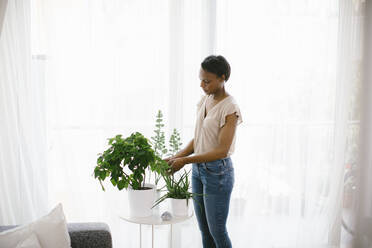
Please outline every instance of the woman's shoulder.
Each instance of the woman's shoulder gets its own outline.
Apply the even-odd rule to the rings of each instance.
[[[242,121],[242,117],[240,109],[234,97],[230,95],[229,98],[221,108],[219,113],[221,118],[220,127],[221,127],[224,125],[226,116],[235,113],[238,117],[238,123],[239,125]]]
[[[233,97],[235,96],[229,95],[226,100],[226,101],[224,105],[232,105],[230,104],[234,105],[237,105],[237,102],[235,98]]]
[[[238,103],[237,102],[235,98],[231,95],[229,95],[225,102],[220,107],[220,112],[226,112],[226,111],[228,112],[232,110],[233,109],[239,109]]]

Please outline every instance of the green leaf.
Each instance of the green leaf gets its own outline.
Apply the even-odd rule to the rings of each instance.
[[[117,182],[115,178],[111,178],[111,180],[110,180],[113,186],[116,186],[117,184]]]
[[[123,190],[121,189],[125,188],[126,184],[127,185],[126,181],[122,179],[123,180],[118,181],[118,182],[117,186],[119,190]]]

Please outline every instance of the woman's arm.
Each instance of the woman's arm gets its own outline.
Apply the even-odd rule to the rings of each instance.
[[[191,154],[193,154],[194,150],[194,139],[192,139],[185,148],[180,151],[175,155],[171,157],[169,157],[165,159],[164,160],[168,162],[171,159],[173,159],[181,157],[185,157]]]
[[[171,166],[171,170],[170,168],[171,174],[181,169],[185,164],[206,162],[213,161],[219,159],[225,158],[227,155],[233,140],[235,134],[237,123],[238,117],[234,114],[230,115],[226,116],[226,120],[225,124],[221,129],[218,139],[218,146],[214,149],[208,152],[201,154],[187,157],[183,157],[171,158],[168,162]]]
[[[178,152],[174,157],[178,158],[179,157],[184,157],[189,155],[193,153],[194,151],[194,147],[193,142],[194,144],[194,139],[192,139],[185,148]]]
[[[214,149],[208,152],[193,156],[183,158],[185,164],[193,163],[197,163],[213,161],[219,159],[225,158],[227,155],[233,140],[236,130],[237,122],[238,118],[235,114],[231,114],[226,116],[226,120],[225,124],[221,129],[218,139],[218,146]]]

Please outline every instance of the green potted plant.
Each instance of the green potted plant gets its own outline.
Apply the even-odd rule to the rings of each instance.
[[[193,193],[189,192],[190,187],[189,174],[185,169],[183,174],[172,175],[165,173],[159,173],[155,172],[155,183],[157,186],[161,178],[166,184],[162,187],[157,187],[157,199],[152,208],[158,209],[158,205],[163,201],[168,198],[170,199],[170,203],[173,214],[181,216],[188,214],[189,200],[194,197]],[[154,150],[157,156],[162,157],[165,155],[169,157],[169,156],[173,156],[179,151],[182,144],[179,132],[174,128],[169,141],[169,149],[166,148],[165,143],[165,138],[164,131],[161,130],[164,126],[163,121],[163,116],[161,111],[159,110],[156,117],[155,136],[151,137],[154,142]],[[164,187],[166,192],[162,197],[160,193],[161,192]],[[175,175],[177,178],[176,180]]]
[[[153,213],[151,208],[155,199],[155,192],[156,188],[154,184],[145,183],[147,168],[164,176],[169,167],[167,163],[155,154],[148,139],[137,131],[126,138],[122,138],[122,135],[117,135],[108,141],[109,148],[102,153],[98,154],[97,164],[94,170],[94,177],[98,179],[104,191],[105,189],[102,183],[106,178],[110,178],[111,183],[120,190],[124,189],[128,189],[129,207],[130,215],[134,217],[144,217],[149,216]]]
[[[155,183],[157,186],[162,177],[166,185],[157,189],[157,198],[156,202],[153,206],[153,208],[157,208],[160,203],[169,197],[173,214],[178,215],[187,215],[188,211],[189,204],[189,199],[193,197],[193,193],[189,192],[190,187],[189,174],[185,169],[183,174],[179,175],[176,180],[175,175],[165,174],[167,173],[159,174],[155,173]],[[162,117],[163,117],[162,113],[159,109],[156,119],[156,128],[154,131],[156,135],[152,139],[154,142],[154,148],[155,152],[159,157],[168,156],[173,156],[179,151],[182,144],[179,132],[174,128],[169,141],[169,149],[166,148],[165,143],[165,136],[162,130],[164,126]],[[164,187],[166,187],[166,191],[165,195],[161,196],[160,193]]]
[[[163,115],[160,109],[158,112],[156,118],[156,123],[155,125],[156,129],[154,130],[155,134],[155,136],[151,137],[154,143],[153,144],[152,142],[155,153],[158,157],[163,158],[164,155],[169,156],[173,156],[179,151],[181,144],[182,146],[180,135],[175,128],[174,130],[173,128],[173,132],[169,140],[169,143],[170,149],[168,150],[165,145],[165,138],[164,131],[161,129],[164,127],[163,120]],[[155,178],[154,182],[157,187],[160,181],[162,177],[161,173],[159,173],[155,171],[156,172],[153,172]],[[150,171],[149,183],[151,180],[151,175],[152,173]],[[159,191],[162,188],[158,188]]]
[[[168,198],[170,199],[171,211],[175,216],[184,216],[188,215],[189,209],[189,200],[197,195],[189,191],[190,187],[189,175],[190,171],[183,170],[185,171],[180,175],[178,179],[174,179],[174,175],[169,175],[167,174],[163,175],[164,180],[166,183],[166,188],[167,190],[165,194],[155,201],[154,207],[161,203],[163,201]]]
[[[158,112],[156,118],[156,123],[155,125],[156,129],[154,130],[155,134],[156,135],[150,138],[155,142],[151,144],[153,144],[153,148],[156,155],[161,158],[168,152],[168,150],[165,145],[165,138],[164,131],[161,129],[164,127],[163,120],[163,115],[160,109]],[[154,182],[157,187],[161,178],[161,174],[156,172],[151,173],[151,171],[150,171],[149,182],[151,181],[151,174],[154,174]]]

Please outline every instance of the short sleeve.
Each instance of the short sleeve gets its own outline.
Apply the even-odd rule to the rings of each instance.
[[[219,126],[222,127],[225,125],[226,117],[227,116],[231,114],[235,113],[238,118],[237,123],[238,126],[241,122],[242,124],[242,118],[240,110],[237,104],[232,102],[231,102],[225,106],[222,110],[221,113],[221,117],[220,121]]]

